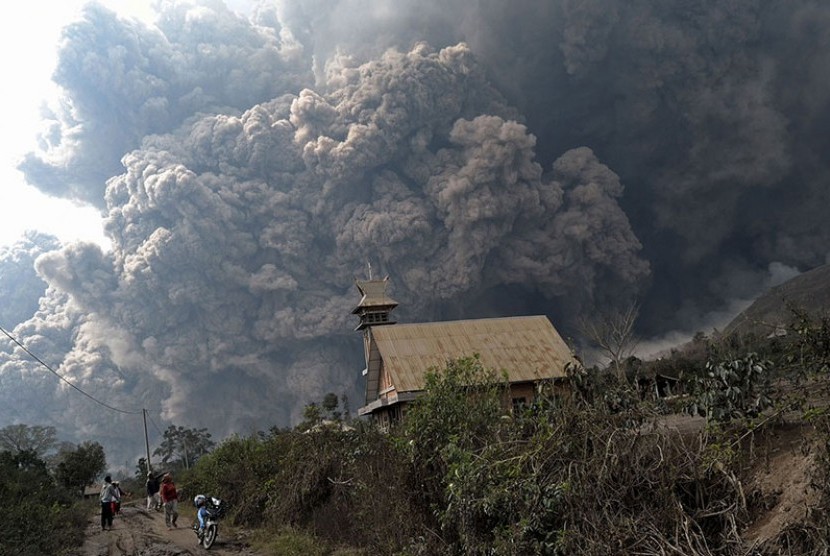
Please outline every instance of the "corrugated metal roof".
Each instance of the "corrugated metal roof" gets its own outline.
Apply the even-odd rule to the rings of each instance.
[[[575,361],[568,346],[545,316],[530,316],[396,325],[371,328],[372,339],[381,355],[385,370],[389,373],[398,392],[423,390],[424,374],[431,368],[444,368],[448,360],[478,354],[484,367],[498,371],[506,370],[511,382],[532,381],[548,378],[565,377],[564,368],[568,362]]]
[[[393,308],[398,305],[397,301],[391,298],[386,294],[386,290],[388,283],[388,277],[381,280],[356,280],[355,284],[362,295],[362,297],[357,307],[351,313],[358,313],[361,308],[372,307],[386,307]]]

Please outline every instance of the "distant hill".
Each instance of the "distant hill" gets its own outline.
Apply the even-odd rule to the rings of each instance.
[[[791,305],[804,310],[813,316],[830,315],[830,264],[825,264],[802,274],[771,289],[757,299],[745,310],[729,323],[722,333],[726,335],[737,333],[743,335],[751,333],[761,335],[767,335],[785,326],[792,318]]]

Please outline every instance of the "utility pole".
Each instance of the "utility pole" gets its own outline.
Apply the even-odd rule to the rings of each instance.
[[[151,462],[150,457],[149,442],[148,438],[147,421],[146,415],[147,409],[142,409],[143,422],[144,428],[145,444],[146,452],[147,460],[146,458],[147,470],[148,473],[152,472]]]

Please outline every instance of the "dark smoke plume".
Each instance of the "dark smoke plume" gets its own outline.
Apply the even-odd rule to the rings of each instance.
[[[329,391],[349,394],[357,407],[363,350],[349,312],[357,300],[352,279],[365,275],[368,261],[377,272],[390,275],[402,322],[544,312],[564,331],[591,310],[637,297],[642,301],[641,332],[695,331],[712,312],[758,293],[775,267],[805,270],[828,259],[828,163],[830,9],[810,1],[738,0],[671,5],[655,0],[556,0],[533,2],[296,0],[264,3],[243,17],[215,1],[166,3],[155,27],[124,20],[95,5],[66,30],[55,80],[65,92],[41,144],[21,165],[29,181],[48,193],[97,205],[104,213],[112,251],[85,244],[46,249],[34,266],[47,287],[36,311],[18,322],[15,331],[72,380],[124,407],[147,407],[166,422],[211,428],[217,434],[292,423],[305,404]],[[0,353],[0,378],[5,383],[0,421],[26,420],[16,415],[20,390],[25,400],[56,399],[55,412],[84,434],[106,437],[134,425],[129,415],[100,420],[101,410],[46,379],[9,349]],[[130,458],[135,442],[111,439]],[[215,416],[203,411],[204,403],[223,407]]]

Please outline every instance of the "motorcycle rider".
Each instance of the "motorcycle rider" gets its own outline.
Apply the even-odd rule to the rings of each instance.
[[[198,535],[200,539],[203,537],[205,529],[207,517],[208,517],[207,506],[207,499],[205,495],[199,494],[194,497],[194,505],[197,509],[198,527]]]

